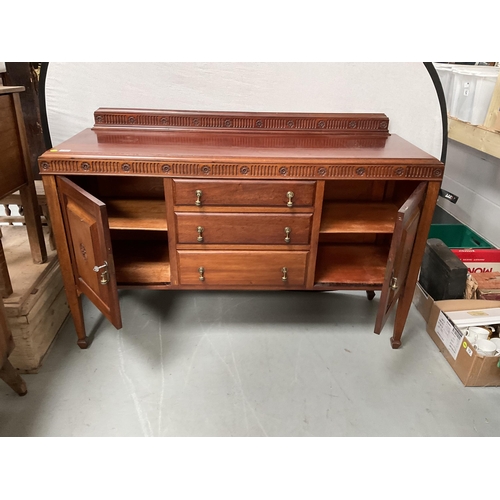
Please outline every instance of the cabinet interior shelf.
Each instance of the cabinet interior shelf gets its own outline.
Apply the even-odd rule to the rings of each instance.
[[[318,246],[317,262],[315,280],[315,285],[366,285],[372,287],[382,287],[386,270],[389,248],[384,245],[369,245],[361,244],[357,245],[347,244],[322,244]]]
[[[348,202],[324,202],[322,217],[320,228],[320,233],[393,233],[398,210],[397,206],[388,202],[382,203],[368,202],[364,203]]]
[[[111,198],[102,200],[106,203],[107,208],[109,225],[110,229],[139,230],[166,231],[167,229],[165,200],[159,199],[117,199]]]
[[[117,285],[136,284],[149,285],[170,283],[171,279],[168,245],[167,241],[158,241],[146,240],[142,241],[130,240],[113,240],[113,251]]]

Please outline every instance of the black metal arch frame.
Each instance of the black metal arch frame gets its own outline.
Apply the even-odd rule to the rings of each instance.
[[[441,157],[440,159],[444,164],[446,160],[448,137],[448,125],[446,103],[443,88],[440,79],[432,62],[425,62],[423,63],[429,74],[436,90],[441,110],[442,124],[442,140]],[[39,90],[39,101],[43,135],[47,149],[51,148],[52,144],[49,130],[46,104],[45,85],[49,63],[45,62],[41,63]]]

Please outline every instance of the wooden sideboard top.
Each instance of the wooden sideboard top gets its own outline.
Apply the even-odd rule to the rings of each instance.
[[[220,174],[224,176],[245,175],[262,177],[267,175],[252,172],[250,167],[256,165],[275,165],[280,172],[269,176],[285,176],[293,173],[282,169],[302,165],[314,167],[314,172],[295,174],[300,177],[336,176],[327,172],[327,168],[342,165],[384,166],[395,165],[438,167],[433,174],[426,173],[423,177],[442,178],[442,162],[400,137],[388,133],[388,118],[382,114],[344,114],[254,113],[135,110],[111,110],[97,109],[95,126],[85,130],[40,156],[41,173],[83,172],[144,174],[193,175],[217,175],[206,166],[215,163],[235,166],[248,165],[249,171],[244,167],[236,173]],[[148,171],[136,170],[134,162],[165,162],[160,171],[153,165]],[[170,164],[183,164],[192,163],[194,170],[171,169]],[[109,162],[128,162],[124,168]],[[392,177],[392,173],[381,173],[381,177]],[[405,176],[399,169],[393,176]],[[101,161],[96,170],[93,164]]]
[[[397,135],[386,137],[353,137],[334,134],[321,136],[302,132],[293,134],[277,133],[270,135],[249,132],[243,133],[229,130],[208,132],[124,130],[109,131],[86,129],[42,155],[45,159],[78,158],[128,158],[161,159],[167,161],[182,161],[186,159],[209,162],[215,158],[220,161],[248,160],[252,161],[281,160],[289,161],[322,160],[333,162],[346,159],[378,162],[400,159],[436,164],[438,160]]]

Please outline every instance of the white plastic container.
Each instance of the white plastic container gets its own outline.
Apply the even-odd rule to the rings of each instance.
[[[435,67],[439,77],[442,85],[446,103],[447,109],[449,110],[451,103],[451,92],[453,76],[453,71],[451,65],[440,64],[436,63]]]
[[[470,123],[474,125],[483,125],[486,118],[488,109],[492,98],[494,88],[497,80],[497,76],[493,75],[482,74],[477,76],[476,85],[474,95],[474,100]]]
[[[463,66],[453,68],[453,75],[450,88],[450,103],[448,110],[450,115],[466,122],[476,125],[483,125],[491,99],[500,68],[496,67],[476,66]]]

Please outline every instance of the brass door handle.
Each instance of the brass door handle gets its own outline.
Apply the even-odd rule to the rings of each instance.
[[[290,238],[291,228],[289,227],[285,227],[284,229],[286,236],[284,240],[286,244],[290,243],[291,239]]]
[[[200,281],[204,281],[205,280],[204,273],[204,267],[200,267],[198,270],[199,274],[200,274],[199,279]]]
[[[287,273],[288,271],[286,267],[283,267],[282,270],[282,281],[285,282],[288,280],[288,276]]]
[[[198,226],[197,229],[198,234],[197,241],[201,243],[202,241],[203,243],[203,238],[202,234],[204,230],[205,229],[201,226]]]
[[[106,261],[104,261],[104,265],[98,266],[97,265],[93,267],[93,271],[97,273],[102,269],[104,269],[101,274],[100,279],[100,283],[101,285],[105,285],[109,283],[109,274],[107,268],[108,265]]]
[[[196,193],[196,198],[195,205],[197,206],[201,206],[201,202],[202,190],[196,190],[195,195]]]
[[[287,192],[287,199],[288,197],[287,207],[292,207],[293,205],[292,198],[294,197],[294,193],[292,191],[288,191],[290,192]]]

